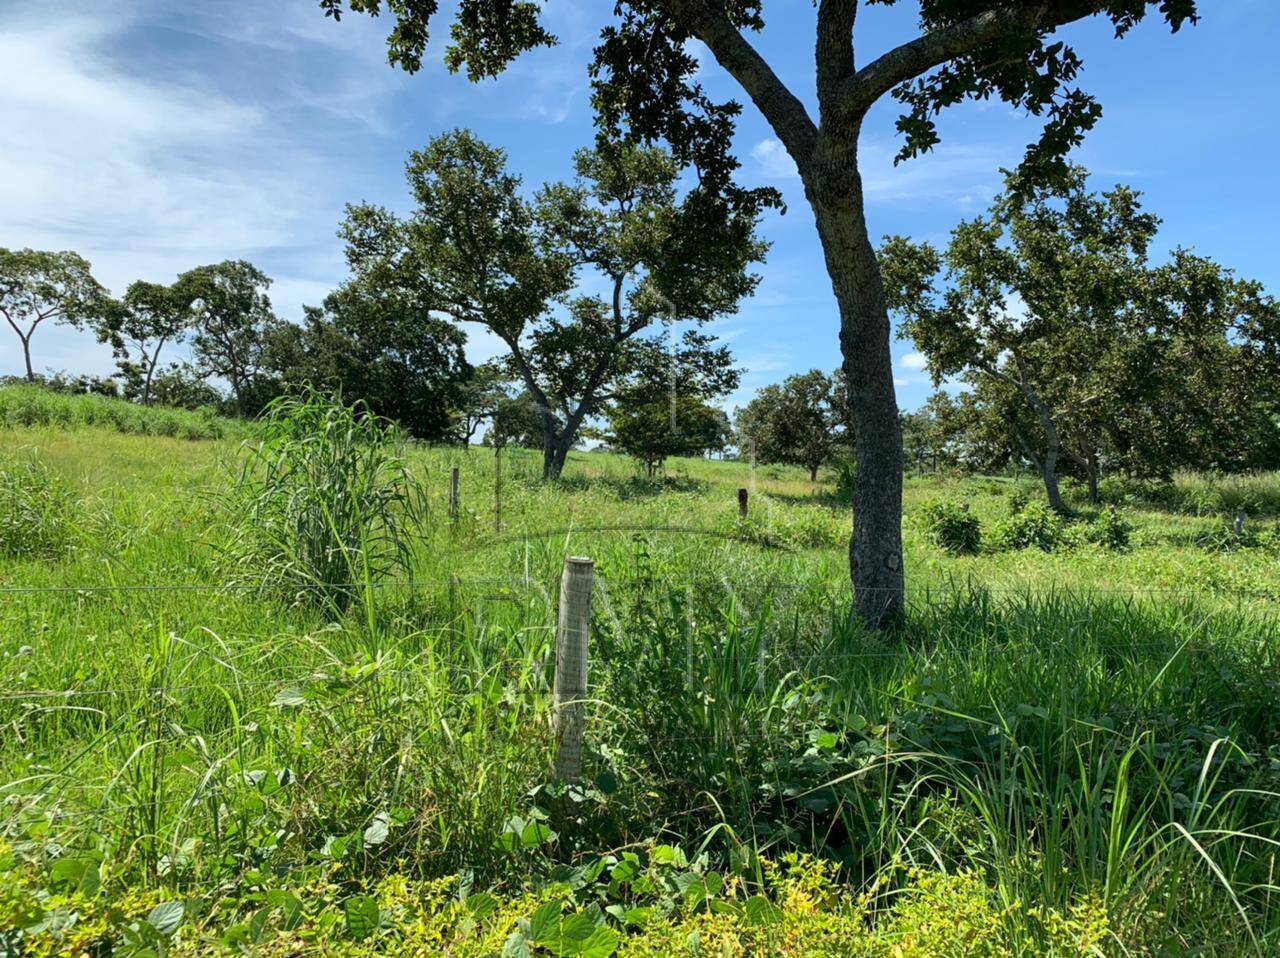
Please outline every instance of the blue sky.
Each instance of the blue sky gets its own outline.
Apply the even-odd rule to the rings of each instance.
[[[338,25],[320,15],[315,0],[215,0],[193,5],[153,0],[0,0],[0,246],[77,249],[90,258],[100,279],[118,293],[135,277],[165,282],[192,265],[229,258],[249,258],[274,276],[273,299],[281,315],[293,319],[345,277],[340,244],[334,234],[345,202],[367,200],[404,208],[404,156],[442,130],[465,125],[505,149],[529,187],[569,176],[571,151],[593,139],[585,66],[610,0],[547,0],[547,19],[562,44],[524,57],[504,78],[477,86],[445,73],[436,55],[412,78],[385,66],[382,22],[351,16]],[[1280,150],[1280,72],[1273,52],[1280,35],[1280,4],[1270,0],[1203,0],[1203,21],[1172,36],[1154,18],[1119,42],[1103,22],[1076,25],[1064,34],[1085,56],[1084,86],[1104,104],[1104,118],[1075,158],[1094,172],[1096,188],[1123,181],[1145,192],[1147,208],[1164,218],[1158,250],[1187,244],[1280,292],[1280,182],[1275,169]],[[730,406],[790,372],[838,364],[837,318],[814,229],[795,174],[765,123],[748,102],[737,134],[744,180],[780,187],[790,204],[786,215],[770,214],[761,230],[773,244],[757,295],[716,327],[747,371]],[[894,168],[893,103],[884,103],[868,119],[861,149],[873,236],[892,232],[940,242],[958,221],[981,211],[1036,130],[1035,122],[997,103],[967,105],[942,116],[943,145],[931,156]],[[770,26],[755,41],[792,89],[811,104],[813,11],[809,0],[773,0],[765,5]],[[32,343],[39,368],[108,372],[113,367],[107,349],[70,330],[45,327]],[[913,2],[866,7],[860,17],[859,54],[864,60],[911,34]],[[931,391],[909,342],[894,342],[899,404],[912,409]],[[0,328],[0,374],[21,371],[17,338]],[[708,56],[703,56],[705,83],[720,96],[741,96]],[[473,329],[469,353],[477,361],[496,353],[496,343]]]

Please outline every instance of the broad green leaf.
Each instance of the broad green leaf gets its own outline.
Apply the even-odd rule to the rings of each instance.
[[[373,934],[378,928],[380,921],[380,910],[377,901],[370,896],[361,895],[347,899],[343,904],[343,909],[347,935],[354,940],[362,940]]]
[[[179,901],[169,901],[158,905],[148,914],[147,921],[161,936],[167,937],[173,934],[181,923],[185,912],[183,903]]]

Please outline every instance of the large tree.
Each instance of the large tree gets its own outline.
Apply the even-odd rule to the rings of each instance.
[[[1146,253],[1159,221],[1142,211],[1136,194],[1123,186],[1104,194],[1089,194],[1083,169],[1073,168],[1061,187],[1024,189],[1014,177],[989,214],[963,223],[954,230],[944,255],[930,246],[891,236],[879,252],[889,304],[902,316],[901,335],[910,336],[925,355],[935,383],[959,374],[973,381],[996,381],[995,393],[1015,392],[1024,403],[1023,415],[1009,421],[1023,453],[1039,470],[1052,508],[1065,509],[1059,489],[1059,461],[1064,451],[1063,437],[1070,424],[1099,419],[1117,393],[1115,381],[1127,343],[1142,328],[1147,285]]]
[[[735,187],[731,142],[737,103],[714,103],[697,79],[701,66],[688,42],[699,39],[752,100],[796,164],[816,223],[840,316],[840,337],[859,462],[849,560],[858,611],[873,626],[901,610],[904,596],[901,539],[902,448],[890,353],[890,325],[875,253],[867,229],[857,147],[868,111],[887,94],[903,103],[901,160],[918,156],[939,142],[934,118],[941,109],[969,98],[997,98],[1046,120],[1042,136],[1026,151],[1026,169],[1050,174],[1101,113],[1094,100],[1074,86],[1082,60],[1072,48],[1050,38],[1058,27],[1093,16],[1106,17],[1123,36],[1154,7],[1175,30],[1196,16],[1196,0],[917,0],[920,35],[862,62],[854,56],[858,0],[817,0],[814,52],[817,118],[760,54],[745,34],[764,27],[763,0],[617,0],[591,63],[597,109],[604,135],[666,140],[679,162],[697,166],[701,212],[712,224],[743,203],[754,206],[767,197]],[[540,6],[527,0],[460,0],[445,57],[450,70],[465,69],[472,80],[496,75],[524,50],[555,41],[539,24]],[[412,72],[420,68],[437,2],[427,0],[318,0],[327,15],[338,17],[345,7],[373,15],[385,9],[395,17],[388,41],[390,62]],[[791,3],[783,15],[797,15]]]
[[[351,207],[342,229],[356,284],[415,300],[427,309],[488,328],[508,350],[502,362],[533,399],[541,420],[544,477],[558,478],[585,422],[601,413],[646,355],[655,333],[680,320],[701,324],[732,311],[757,282],[747,267],[764,252],[754,235],[755,211],[729,217],[717,231],[694,232],[695,213],[677,191],[678,168],[665,152],[619,144],[576,154],[577,182],[545,186],[531,204],[520,193],[520,179],[507,171],[505,154],[464,130],[441,135],[409,159],[408,174],[417,209],[406,219],[369,205]],[[606,284],[608,295],[573,294],[586,271],[594,271]]]
[[[59,252],[0,248],[0,312],[21,341],[27,381],[37,380],[32,361],[31,341],[37,329],[46,322],[64,323],[78,328],[101,313],[108,301],[106,290],[92,277],[90,263],[78,254],[70,251]]]
[[[144,405],[151,404],[152,388],[162,350],[166,345],[180,342],[188,332],[193,316],[189,301],[185,300],[176,287],[138,280],[130,285],[121,299],[103,312],[97,323],[98,339],[112,345],[120,375],[124,382],[126,395],[136,397]]]
[[[196,366],[204,374],[218,377],[230,384],[237,413],[244,415],[254,411],[253,388],[263,369],[268,344],[283,322],[274,313],[267,293],[271,280],[253,264],[242,260],[229,260],[220,263],[198,267],[181,275],[174,287],[174,295],[192,311],[192,351]]]
[[[847,409],[839,374],[829,375],[815,369],[802,374],[790,376],[783,383],[764,387],[736,416],[737,442],[742,453],[753,460],[801,465],[809,471],[810,480],[816,482],[818,469],[829,461],[850,440],[846,426]]]

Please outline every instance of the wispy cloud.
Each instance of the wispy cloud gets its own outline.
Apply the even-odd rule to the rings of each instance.
[[[253,80],[234,69],[194,74],[175,49],[180,45],[153,4],[105,4],[90,15],[70,6],[54,15],[0,14],[0,206],[0,246],[78,250],[89,258],[99,279],[118,293],[135,278],[164,282],[197,264],[231,258],[253,259],[277,278],[272,297],[281,313],[296,317],[302,302],[315,302],[342,277],[341,255],[332,233],[341,213],[343,174],[298,128],[312,105],[292,95],[288,70],[279,70],[269,95],[247,96],[244,86]],[[105,370],[110,357],[87,336],[42,329],[36,349],[39,364]],[[218,39],[195,15],[185,23],[187,43],[224,44],[226,54],[243,57],[243,39]],[[346,74],[336,63],[329,77],[315,80],[312,95],[339,94]],[[170,43],[148,62],[138,39],[148,31],[161,33]],[[16,371],[11,349],[0,350],[0,374]],[[279,20],[270,36],[289,37]],[[259,68],[271,58],[256,57]]]
[[[900,366],[905,369],[913,371],[923,371],[927,366],[927,358],[922,354],[918,352],[910,352],[901,357],[900,362]]]
[[[859,147],[859,166],[867,203],[946,202],[965,212],[985,206],[999,189],[1000,165],[1010,162],[1004,151],[991,147],[944,143],[926,156],[896,166],[893,161],[898,146],[890,140],[866,138]],[[757,142],[750,151],[755,162],[754,173],[763,180],[784,184],[799,180],[799,171],[779,139],[767,138]]]

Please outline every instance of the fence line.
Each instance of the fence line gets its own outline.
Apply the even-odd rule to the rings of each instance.
[[[525,587],[547,586],[551,579],[536,576],[482,577],[454,577],[457,573],[443,573],[440,579],[388,579],[363,582],[315,583],[229,582],[217,583],[87,583],[58,586],[0,586],[0,595],[108,593],[139,593],[288,592],[386,590],[447,590],[452,587],[517,585]],[[910,584],[902,588],[884,587],[864,588],[862,592],[898,594],[913,598],[926,598],[939,595],[995,593],[1041,597],[1084,595],[1210,595],[1218,597],[1280,599],[1280,590],[1243,587],[1185,586],[1137,586],[1051,585],[1047,588],[1029,584],[966,582]],[[846,592],[851,588],[848,582],[817,580],[774,580],[737,586],[758,591],[813,591]],[[620,578],[597,572],[596,579],[613,586],[662,586],[661,581],[640,577]],[[703,591],[708,583],[698,583],[698,588]],[[733,584],[726,583],[726,591],[733,591]],[[686,584],[678,589],[686,592],[691,587]]]

